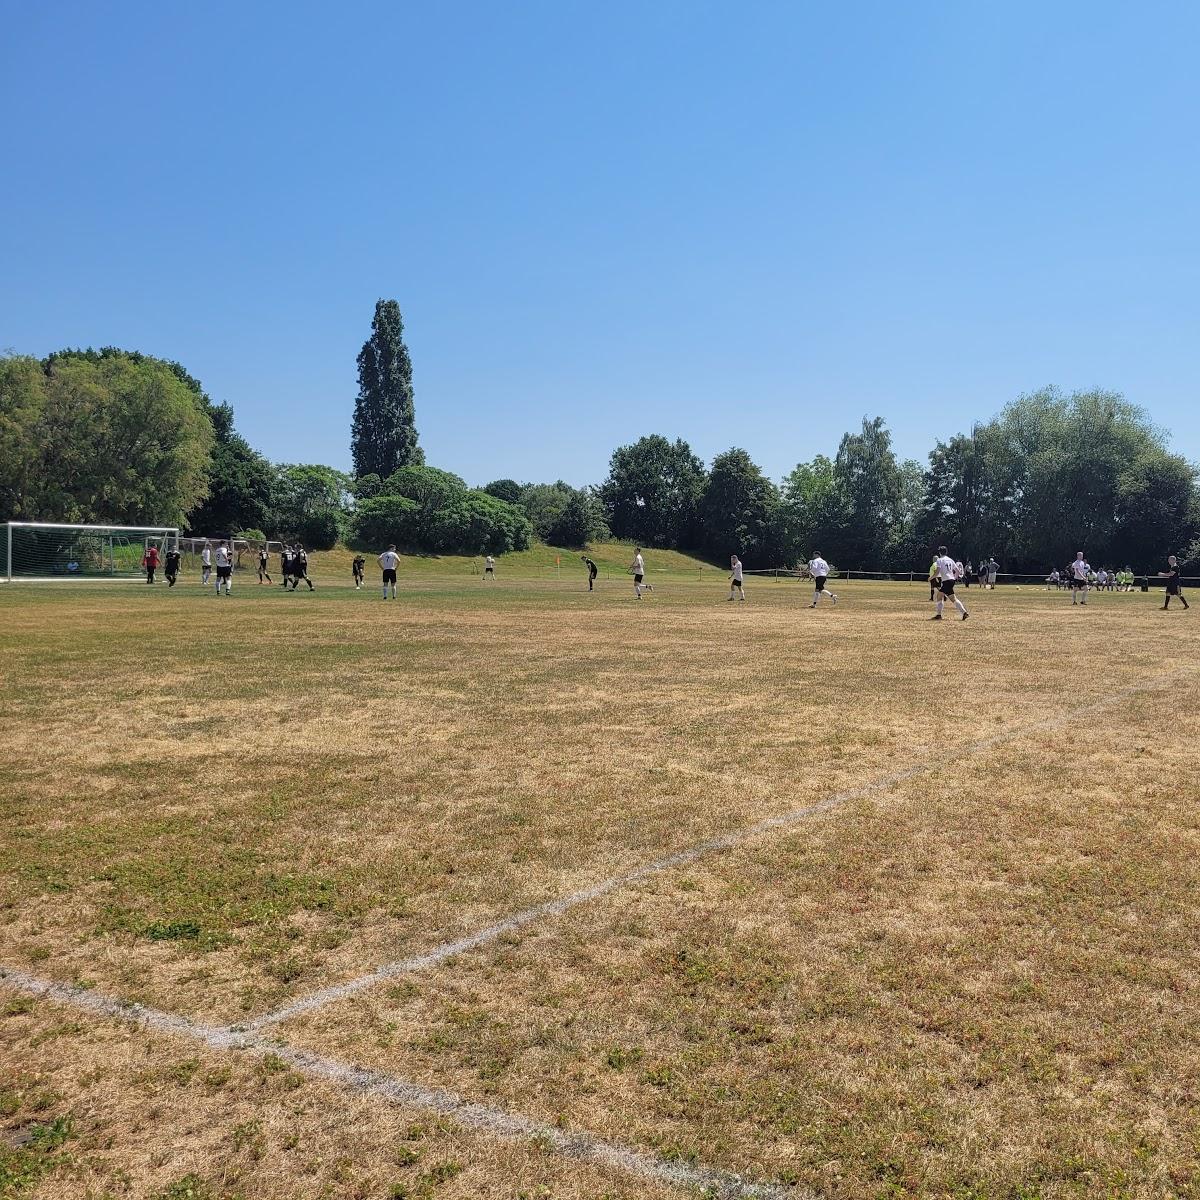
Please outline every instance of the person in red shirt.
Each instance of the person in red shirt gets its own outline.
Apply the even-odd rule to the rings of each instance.
[[[155,574],[159,564],[159,552],[156,546],[150,545],[145,552],[142,564],[146,571],[147,577],[147,583],[152,585],[155,581]]]

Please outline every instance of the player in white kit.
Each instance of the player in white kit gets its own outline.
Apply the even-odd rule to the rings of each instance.
[[[938,556],[935,564],[937,571],[939,587],[936,603],[936,613],[930,620],[941,620],[945,599],[951,600],[961,615],[962,621],[968,619],[969,614],[961,600],[955,596],[954,591],[958,576],[958,564],[948,556],[945,546],[938,547]]]
[[[389,585],[391,592],[391,598],[396,599],[397,572],[399,557],[395,545],[391,545],[388,550],[378,556],[378,560],[382,570],[383,587],[383,597],[386,601],[389,597]]]
[[[743,566],[737,555],[731,555],[731,569],[730,592],[728,599],[731,603],[735,598],[735,589],[741,601],[745,601],[743,570]]]
[[[644,562],[640,547],[635,548],[635,555],[630,570],[634,577],[635,596],[640,600],[642,596],[643,590],[653,591],[652,584],[644,583],[645,571]]]
[[[202,581],[202,586],[207,586],[210,578],[212,565],[212,553],[210,543],[206,542],[201,551]]]
[[[216,593],[219,597],[224,583],[226,597],[231,594],[232,560],[231,551],[227,543],[221,542],[216,551]]]
[[[826,588],[827,579],[830,569],[828,564],[818,552],[814,552],[814,556],[808,563],[809,572],[813,579],[814,587],[814,596],[809,608],[816,608],[821,595],[827,596],[833,604],[837,604],[837,596]]]
[[[1090,566],[1087,562],[1082,551],[1079,551],[1071,565],[1070,572],[1070,581],[1073,605],[1080,603],[1086,607],[1089,587]],[[1082,593],[1082,600],[1078,599]]]

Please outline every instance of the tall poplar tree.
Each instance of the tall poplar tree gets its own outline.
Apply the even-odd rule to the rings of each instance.
[[[394,300],[379,300],[376,305],[371,334],[358,356],[359,391],[353,418],[351,447],[356,476],[377,475],[384,480],[400,467],[423,464],[424,456],[418,445],[413,394],[411,361],[402,337],[403,325],[399,304]]]

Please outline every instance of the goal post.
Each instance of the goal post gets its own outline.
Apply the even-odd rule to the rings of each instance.
[[[180,552],[182,569],[186,572],[200,569],[202,550],[207,546],[213,555],[222,543],[227,544],[231,550],[233,571],[258,570],[258,551],[265,549],[269,558],[274,555],[276,559],[284,546],[281,541],[270,539],[246,538],[238,536],[190,536],[179,538],[177,548]]]
[[[20,580],[49,581],[76,579],[133,579],[143,573],[142,561],[149,547],[157,546],[161,556],[179,544],[179,527],[68,524],[35,522],[7,522],[5,528],[5,579],[10,583]]]

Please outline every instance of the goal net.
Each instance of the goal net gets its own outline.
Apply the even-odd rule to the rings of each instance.
[[[216,548],[223,543],[230,547],[234,571],[257,571],[260,549],[266,549],[270,562],[276,563],[283,544],[275,540],[263,540],[228,537],[184,537],[178,539],[178,548],[181,554],[181,570],[186,574],[201,570],[202,552],[205,546],[209,547],[214,563]]]
[[[178,548],[179,530],[173,527],[114,526],[9,522],[5,528],[4,565],[6,579],[11,583],[14,579],[131,578],[144,574],[143,559],[150,545],[158,547],[160,574],[167,549]]]

